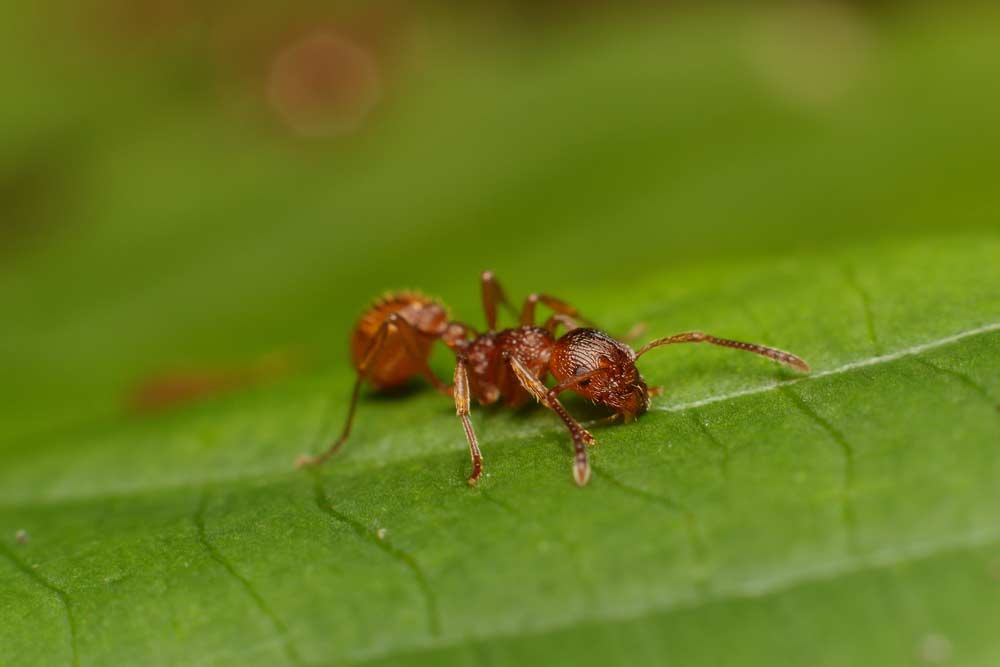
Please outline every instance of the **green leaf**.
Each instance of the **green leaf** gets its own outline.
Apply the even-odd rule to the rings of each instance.
[[[371,145],[309,155],[233,121],[212,96],[145,102],[131,90],[156,90],[158,60],[95,78],[137,107],[94,114],[102,98],[76,100],[108,141],[60,146],[80,161],[62,214],[91,221],[13,257],[0,276],[4,328],[0,348],[0,665],[415,665],[528,664],[825,665],[1000,664],[1000,241],[992,215],[1000,141],[996,131],[995,34],[982,22],[926,20],[867,26],[870,71],[845,96],[816,109],[782,97],[746,69],[745,38],[758,19],[728,15],[679,18],[677,24],[570,31],[555,51],[533,44],[540,65],[526,73],[516,55],[454,64],[444,46],[426,57],[445,68],[428,91],[372,132]],[[595,427],[594,477],[584,490],[573,484],[567,434],[555,416],[536,406],[515,413],[473,407],[487,472],[478,489],[465,485],[470,461],[452,403],[429,390],[363,398],[352,438],[341,454],[317,472],[292,470],[296,455],[323,447],[341,425],[353,376],[344,356],[349,329],[363,301],[387,287],[421,286],[446,298],[460,318],[480,326],[475,277],[488,263],[513,296],[540,289],[567,298],[614,333],[646,321],[650,337],[694,329],[781,347],[803,356],[815,370],[806,378],[736,351],[694,345],[658,350],[641,359],[643,376],[666,391],[635,424]],[[299,372],[154,415],[121,408],[136,380],[165,368],[236,367],[277,350],[299,360]],[[467,113],[484,90],[506,92],[493,109]],[[953,106],[913,105],[912,95],[929,89]],[[566,407],[586,421],[603,413],[570,397]],[[446,378],[453,359],[439,349],[433,365]],[[591,114],[571,114],[583,99],[598,106]]]
[[[161,661],[224,664],[324,663],[459,664],[489,656],[505,665],[527,655],[570,660],[613,660],[621,649],[708,664],[726,663],[729,646],[763,663],[779,654],[799,663],[815,658],[819,641],[828,664],[849,664],[880,655],[880,664],[897,664],[939,636],[985,665],[997,656],[996,546],[1000,521],[997,438],[1000,427],[1000,325],[995,240],[969,238],[809,259],[667,274],[635,284],[637,302],[669,304],[639,313],[656,332],[695,322],[723,334],[779,343],[808,357],[814,375],[801,379],[730,351],[692,347],[642,359],[647,378],[667,385],[667,394],[636,424],[596,429],[595,478],[586,490],[572,485],[566,435],[549,413],[475,412],[489,474],[479,490],[464,485],[468,464],[460,427],[445,400],[427,391],[399,400],[363,401],[356,436],[342,457],[314,475],[291,470],[292,458],[332,429],[319,426],[330,386],[338,400],[349,384],[344,371],[303,379],[189,413],[6,456],[0,518],[8,536],[20,527],[31,541],[2,550],[4,652],[9,664]],[[634,311],[597,292],[591,298],[603,319],[624,320]]]

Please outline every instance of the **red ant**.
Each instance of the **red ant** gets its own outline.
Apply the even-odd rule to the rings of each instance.
[[[339,437],[325,452],[316,456],[301,455],[296,462],[296,467],[320,464],[336,454],[349,437],[362,383],[367,380],[378,392],[399,387],[420,374],[441,393],[451,397],[454,390],[438,379],[428,362],[434,342],[440,340],[453,349],[463,349],[470,338],[479,338],[478,332],[464,324],[450,320],[447,308],[442,304],[419,293],[405,291],[386,294],[375,302],[356,323],[351,339],[352,364],[357,375],[344,427]],[[489,332],[496,328],[498,306],[503,305],[516,315],[515,311],[491,272],[484,272],[481,278],[483,303]],[[521,316],[522,321],[533,321],[536,303],[543,303],[557,312],[546,326],[551,326],[557,317],[575,317],[586,322],[577,311],[564,302],[548,295],[533,294],[526,299]]]
[[[497,303],[511,306],[490,272],[483,273],[483,295],[489,331],[477,335],[468,327],[453,323],[438,326],[446,334],[437,336],[455,351],[457,360],[452,391],[458,415],[462,420],[472,459],[472,472],[467,480],[470,485],[476,485],[482,473],[482,456],[469,417],[470,399],[473,395],[481,404],[490,405],[504,398],[507,406],[516,407],[533,397],[558,415],[570,432],[574,447],[574,478],[580,487],[588,483],[590,475],[586,446],[597,444],[592,435],[570,416],[558,399],[562,392],[570,390],[613,410],[612,419],[622,417],[629,423],[648,409],[650,395],[659,393],[659,388],[649,389],[635,366],[636,359],[654,348],[670,344],[703,342],[755,353],[803,372],[809,372],[808,364],[795,355],[769,347],[720,338],[700,332],[688,332],[654,340],[636,351],[626,344],[594,328],[581,328],[577,322],[588,324],[571,305],[554,298],[542,295],[530,295],[522,308],[519,327],[495,331]],[[344,434],[325,454],[306,462],[321,462],[333,454],[347,436],[360,382],[365,376],[361,368]],[[555,311],[542,328],[534,325],[534,310],[539,301]],[[549,389],[543,382],[550,372],[557,384]],[[560,324],[569,330],[557,339],[556,332]],[[462,335],[446,335],[451,328]]]

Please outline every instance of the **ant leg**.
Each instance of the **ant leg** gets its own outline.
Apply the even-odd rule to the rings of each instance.
[[[383,321],[365,352],[359,365],[345,424],[339,437],[325,452],[316,456],[300,455],[294,464],[296,468],[321,464],[334,455],[349,437],[362,383],[367,377],[369,369],[373,367],[386,342],[390,329],[395,330],[399,335],[408,354],[420,367],[421,374],[441,393],[448,396],[452,396],[452,388],[442,383],[432,370],[416,344],[416,338],[420,333],[406,320],[394,313]]]
[[[555,313],[547,319],[543,327],[547,330],[555,337],[557,329],[560,324],[566,328],[566,333],[581,327],[580,323],[576,321],[573,317],[560,313]],[[637,339],[648,329],[648,324],[641,322],[632,327],[628,332],[616,339],[624,343],[629,343]]]
[[[558,394],[592,378],[599,373],[607,372],[603,369],[598,369],[570,379],[549,389],[516,358],[508,353],[505,357],[522,386],[538,400],[556,413],[568,428],[574,445],[574,477],[577,484],[581,486],[587,485],[591,473],[586,449],[586,445],[593,445],[597,442],[588,431],[569,415],[558,399]]]
[[[637,358],[654,348],[669,344],[693,342],[705,342],[715,345],[737,349],[754,353],[790,367],[802,372],[808,373],[810,369],[807,363],[796,355],[773,348],[755,344],[718,338],[702,332],[687,332],[652,341],[641,348],[636,354]]]
[[[567,390],[574,390],[579,386],[586,386],[595,377],[608,372],[606,368],[600,368],[575,376],[557,384],[546,392],[546,399],[550,402],[559,407],[565,415],[560,414],[564,421],[568,418],[581,429],[584,437],[584,441],[589,445],[596,445],[597,442],[590,433],[571,418],[557,399],[558,395]],[[616,417],[613,415],[609,418],[613,421]],[[553,408],[558,414],[560,413]]]
[[[508,299],[492,271],[484,271],[481,276],[482,297],[484,310],[487,323],[487,330],[492,331],[496,330],[498,304],[502,304],[516,319],[517,311]]]
[[[295,460],[295,467],[316,466],[321,464],[336,454],[349,437],[362,383],[366,379],[368,371],[384,347],[390,325],[387,318],[380,326],[368,346],[357,370],[357,375],[344,427],[340,435],[325,452],[315,456],[301,455]]]
[[[421,352],[417,343],[418,338],[421,334],[404,318],[394,313],[387,317],[386,321],[396,329],[404,346],[412,361],[419,365],[421,374],[435,387],[438,392],[450,397],[452,393],[452,388],[448,386],[438,378],[430,367],[426,358]]]
[[[299,469],[308,466],[317,466],[323,463],[328,459],[335,455],[340,448],[349,437],[362,383],[364,378],[359,374],[354,385],[346,420],[344,427],[340,435],[334,443],[323,453],[315,456],[311,456],[306,454],[301,454],[295,461],[294,468]]]
[[[533,293],[526,298],[522,308],[520,320],[521,325],[533,325],[535,322],[535,311],[537,303],[541,303],[548,307],[556,313],[571,318],[584,324],[589,327],[598,328],[593,322],[581,315],[577,309],[564,301],[548,295]]]
[[[566,333],[580,327],[579,323],[571,317],[560,313],[555,313],[546,322],[543,327],[555,337],[557,329],[560,324],[566,328]]]
[[[639,322],[632,327],[625,334],[617,339],[624,343],[632,343],[644,334],[649,328],[647,322]]]
[[[477,439],[469,417],[470,407],[470,392],[467,373],[467,361],[464,354],[458,354],[454,378],[454,397],[456,408],[456,413],[461,419],[468,443],[472,462],[472,472],[467,480],[470,486],[475,486],[480,478],[482,470],[482,458]]]
[[[614,423],[621,419],[623,415],[619,412],[615,412],[605,417],[597,420],[596,424],[603,425],[609,425]]]

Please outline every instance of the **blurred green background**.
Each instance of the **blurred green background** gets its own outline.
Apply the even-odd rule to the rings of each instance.
[[[1000,57],[996,11],[990,6],[806,3],[721,7],[626,5],[611,11],[577,3],[372,4],[187,2],[183,0],[91,0],[66,5],[9,3],[0,63],[4,91],[0,114],[0,365],[0,443],[36,432],[114,417],[134,384],[163,369],[246,364],[288,349],[312,367],[344,364],[348,328],[369,299],[386,288],[416,287],[446,298],[461,318],[479,323],[477,272],[494,268],[515,295],[542,289],[584,301],[589,288],[628,284],[643,274],[710,259],[789,255],[872,239],[950,233],[961,228],[996,227],[996,181],[1000,168]]]
[[[38,445],[150,422],[149,410],[170,402],[267,382],[278,388],[293,373],[347,379],[347,341],[353,322],[369,301],[385,289],[411,287],[445,298],[458,318],[480,326],[478,272],[493,268],[515,299],[534,289],[564,296],[586,310],[589,293],[618,306],[597,319],[621,332],[651,306],[632,286],[675,269],[725,267],[799,260],[862,247],[877,266],[883,249],[918,239],[944,244],[954,237],[997,234],[1000,163],[1000,13],[992,3],[821,2],[735,4],[519,2],[436,3],[198,2],[191,0],[4,3],[0,28],[0,466]],[[319,401],[347,393],[339,384]],[[447,376],[447,354],[434,361]]]

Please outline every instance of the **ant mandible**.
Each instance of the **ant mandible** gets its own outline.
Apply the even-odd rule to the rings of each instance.
[[[301,455],[296,462],[296,467],[321,464],[337,453],[349,437],[362,385],[366,380],[379,392],[403,385],[420,374],[441,393],[451,397],[454,389],[441,382],[430,367],[429,360],[434,342],[439,340],[454,350],[463,350],[472,338],[477,340],[483,338],[475,330],[464,324],[450,320],[448,309],[441,303],[416,292],[403,291],[385,294],[366,310],[356,324],[351,337],[351,355],[356,378],[344,426],[339,437],[322,453],[316,456]],[[587,321],[573,308],[560,299],[545,294],[532,294],[525,301],[520,315],[521,323],[533,323],[536,305],[541,302],[555,312],[545,326],[553,328],[556,321]],[[517,316],[516,312],[492,273],[487,271],[481,275],[482,298],[488,329],[487,335],[496,328],[498,306],[502,305]],[[495,402],[499,395],[493,396],[492,390],[484,389],[481,398],[486,403]],[[475,437],[466,411],[463,421],[471,438]],[[514,405],[524,401],[514,400],[507,403]]]

